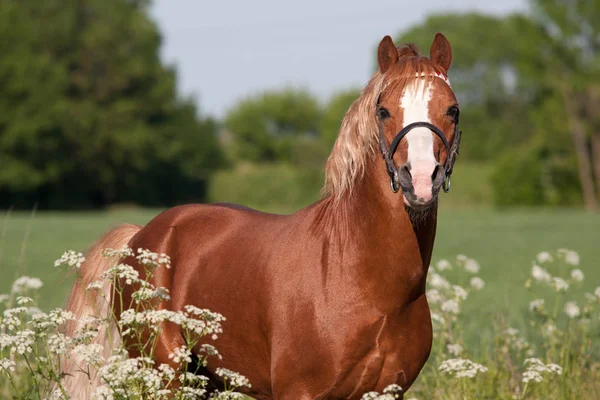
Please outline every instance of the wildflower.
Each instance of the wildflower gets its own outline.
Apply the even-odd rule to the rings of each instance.
[[[440,275],[436,273],[432,273],[430,277],[429,278],[429,285],[435,288],[449,288],[450,286],[449,282],[444,278]]]
[[[239,388],[244,387],[251,388],[251,385],[248,379],[242,375],[230,370],[223,368],[217,368],[215,373],[223,379],[229,388],[230,387]]]
[[[535,312],[533,311],[540,312],[544,309],[544,305],[545,303],[544,299],[535,299],[529,303],[529,307],[530,311]]]
[[[134,256],[134,253],[132,249],[126,245],[125,245],[119,249],[115,249],[109,248],[104,249],[101,254],[105,257],[109,258],[111,257],[115,257],[120,259],[123,258],[130,257]]]
[[[89,290],[103,290],[105,283],[104,281],[98,280],[100,281],[96,281],[89,283],[86,289]]]
[[[559,249],[559,254],[563,256],[565,262],[570,265],[575,266],[579,265],[580,261],[580,258],[578,253],[574,251],[565,249]]]
[[[479,277],[472,277],[470,281],[470,284],[473,289],[477,290],[481,290],[485,286],[485,282]]]
[[[16,371],[15,370],[16,365],[14,361],[10,360],[11,359],[3,358],[5,359],[0,359],[0,372],[4,372],[8,373]]]
[[[594,294],[599,300],[600,298],[600,286],[598,288],[597,286],[594,292]]]
[[[574,301],[570,301],[565,304],[564,310],[568,317],[572,319],[579,317],[581,313],[580,314],[580,309],[576,302]]]
[[[465,271],[475,274],[479,272],[480,268],[480,267],[477,261],[473,259],[467,259],[465,262],[464,267]]]
[[[456,298],[459,299],[465,300],[467,298],[468,294],[465,289],[458,285],[453,285],[454,293]]]
[[[438,289],[431,289],[426,292],[427,299],[430,304],[432,303],[436,303],[440,302],[441,298],[442,298],[440,294]]]
[[[80,269],[82,265],[85,261],[85,258],[82,253],[73,251],[74,250],[69,250],[62,255],[59,259],[55,261],[54,266],[57,267],[68,267],[73,268]]]
[[[584,280],[584,276],[583,272],[579,269],[575,269],[571,271],[571,278],[576,282],[580,282]]]
[[[463,349],[463,347],[459,344],[448,344],[447,347],[448,352],[454,356],[458,356],[462,353]]]
[[[159,254],[145,249],[138,248],[138,254],[136,257],[139,263],[148,267],[157,268],[162,265],[166,268],[170,268],[170,257],[163,253]]]
[[[14,281],[11,289],[12,293],[22,293],[28,290],[35,290],[40,289],[43,285],[42,281],[38,278],[34,278],[26,276],[23,276]]]
[[[534,264],[532,268],[531,274],[534,279],[539,282],[550,282],[552,277],[551,276],[545,269],[535,264]]]
[[[460,254],[456,256],[457,261],[462,262],[464,262],[468,260],[468,257],[466,255]]]
[[[566,291],[568,290],[569,286],[569,284],[563,279],[558,277],[554,277],[552,280],[552,286],[557,292]]]
[[[449,261],[445,259],[442,259],[437,262],[437,267],[440,272],[443,271],[452,269],[452,265]]]
[[[559,365],[555,364],[545,364],[537,358],[529,358],[524,361],[524,363],[526,366],[526,370],[523,374],[522,382],[527,383],[531,381],[538,382],[542,382],[543,378],[542,374],[544,373],[560,375],[562,374],[562,369]]]
[[[449,313],[455,314],[459,314],[460,311],[458,302],[457,301],[453,299],[449,299],[449,300],[444,301],[441,306],[442,311]]]
[[[0,294],[0,304],[5,303],[10,299],[10,296],[7,294]]]
[[[18,297],[17,297],[16,301],[18,305],[24,305],[33,302],[33,300],[29,297],[24,296],[20,296]]]
[[[431,312],[431,321],[437,323],[441,325],[445,324],[445,319],[440,315],[434,312]]]
[[[472,378],[476,376],[480,372],[485,372],[488,370],[487,367],[469,360],[460,358],[455,358],[453,359],[449,359],[442,362],[439,367],[439,371],[455,376],[457,378]]]
[[[188,346],[183,345],[183,346],[176,348],[175,348],[173,352],[168,355],[169,359],[172,359],[175,363],[179,364],[182,362],[188,363],[188,364],[192,362],[191,355],[192,355],[191,351],[186,347]]]
[[[95,366],[99,366],[103,361],[102,354],[104,347],[99,344],[80,344],[75,347],[73,353],[78,361],[87,364]]]
[[[539,263],[552,262],[553,260],[553,258],[549,252],[545,251],[541,252],[537,254],[536,258]]]

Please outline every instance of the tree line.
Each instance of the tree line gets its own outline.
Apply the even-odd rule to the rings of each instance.
[[[347,108],[358,97],[361,88],[348,88],[322,104],[308,89],[289,87],[257,94],[238,101],[220,122],[200,113],[193,100],[176,95],[176,70],[159,62],[160,32],[147,15],[148,1],[116,0],[47,0],[38,4],[8,0],[0,3],[0,56],[0,207],[29,207],[35,202],[43,208],[99,207],[122,202],[168,206],[188,201],[207,201],[207,185],[216,170],[247,165],[287,165],[299,170],[323,167]],[[436,14],[396,35],[395,43],[414,42],[427,54],[427,45],[436,32],[443,32],[453,45],[454,61],[449,75],[461,106],[462,145],[460,162],[489,164],[495,205],[546,205],[598,207],[600,196],[600,0],[532,0],[528,14],[493,16],[476,13]]]

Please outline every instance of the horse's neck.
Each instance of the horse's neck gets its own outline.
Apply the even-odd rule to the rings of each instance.
[[[354,259],[361,260],[357,267],[363,269],[357,276],[359,280],[358,284],[365,284],[391,296],[395,293],[407,294],[409,298],[419,297],[425,290],[425,279],[431,257],[436,229],[436,210],[432,210],[425,215],[412,216],[406,211],[401,193],[392,193],[384,167],[368,174],[355,186],[351,195],[337,203],[333,201],[329,202],[330,211],[334,218],[329,222],[342,238],[344,245],[343,253],[352,255]]]

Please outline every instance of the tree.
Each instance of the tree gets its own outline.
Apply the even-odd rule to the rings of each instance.
[[[552,82],[563,82],[558,77],[555,60],[562,57],[548,45],[548,36],[536,21],[526,15],[491,16],[472,13],[466,14],[429,16],[424,23],[400,35],[400,41],[414,40],[418,44],[428,44],[436,31],[443,32],[453,45],[453,64],[449,73],[452,84],[462,106],[461,124],[464,131],[461,155],[468,159],[494,162],[493,187],[497,204],[505,205],[524,204],[575,204],[580,202],[581,187],[577,179],[576,151],[569,139],[568,118],[569,113],[557,85],[551,85],[547,77],[554,76]],[[512,179],[520,176],[524,179]]]
[[[540,50],[540,57],[548,65],[541,77],[547,86],[559,93],[567,112],[567,119],[577,157],[579,177],[585,206],[589,209],[597,209],[600,196],[600,132],[598,128],[600,117],[600,110],[593,106],[600,90],[600,55],[600,0],[578,0],[566,2],[555,0],[532,0],[534,17],[545,39],[544,45]],[[594,172],[596,183],[594,189]]]
[[[321,112],[319,104],[315,97],[307,91],[302,89],[286,88],[280,91],[268,91],[243,99],[228,112],[225,119],[225,126],[233,138],[234,154],[236,159],[258,162],[265,162],[286,161],[290,160],[294,141],[301,137],[318,137],[318,129],[321,116]]]
[[[218,166],[222,159],[216,138],[216,124],[197,118],[197,111],[192,101],[177,97],[175,70],[162,65],[159,58],[160,34],[147,14],[148,1],[106,0],[48,0],[32,3],[9,0],[0,3],[0,54],[3,60],[0,66],[0,154],[4,163],[0,173],[0,192],[4,193],[2,206],[22,200],[25,207],[34,199],[47,207],[102,206],[117,201],[159,199],[162,193],[186,192],[173,186],[175,182],[200,196],[208,172]],[[164,188],[152,185],[165,170],[171,175]],[[145,187],[145,195],[134,192],[135,187]],[[171,196],[169,204],[181,201]]]

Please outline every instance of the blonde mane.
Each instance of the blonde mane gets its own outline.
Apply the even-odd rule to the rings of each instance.
[[[354,101],[345,115],[337,138],[331,153],[328,158],[325,171],[325,182],[322,192],[323,196],[332,196],[338,199],[351,192],[354,185],[363,177],[368,160],[378,151],[378,129],[376,115],[377,97],[388,87],[399,87],[403,89],[407,83],[422,75],[428,80],[432,80],[436,74],[446,75],[445,71],[427,58],[420,56],[417,48],[412,44],[407,44],[398,47],[399,59],[398,63],[384,74],[376,71],[361,93],[358,99]]]

